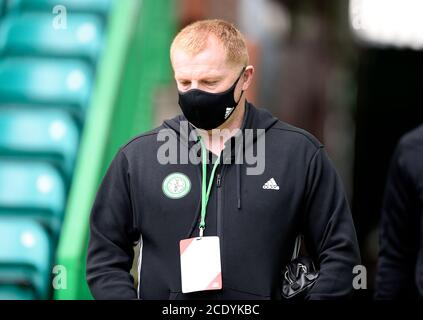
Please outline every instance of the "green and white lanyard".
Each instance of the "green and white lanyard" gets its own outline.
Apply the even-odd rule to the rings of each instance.
[[[213,182],[216,170],[220,162],[221,154],[219,156],[214,164],[210,177],[208,184],[206,180],[207,178],[207,164],[206,166],[207,158],[207,151],[201,136],[198,137],[201,146],[202,162],[202,187],[201,192],[202,190],[201,199],[201,219],[199,227],[200,231],[198,236],[203,237],[204,230],[206,226],[205,220],[207,212],[207,206],[211,189]]]

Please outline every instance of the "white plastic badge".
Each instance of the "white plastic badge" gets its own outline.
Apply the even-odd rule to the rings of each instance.
[[[180,255],[181,269],[182,291],[184,293],[209,290],[217,290],[222,289],[221,264],[220,251],[220,246],[219,237],[213,236],[209,236],[205,237],[201,237],[186,239],[180,241]]]

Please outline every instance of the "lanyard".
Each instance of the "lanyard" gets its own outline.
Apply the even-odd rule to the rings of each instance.
[[[207,153],[206,148],[202,139],[199,135],[199,140],[201,145],[202,163],[202,187],[201,192],[202,190],[201,199],[201,219],[199,227],[200,229],[200,237],[202,237],[206,225],[205,220],[207,212],[207,206],[211,189],[213,182],[215,174],[216,169],[220,162],[221,154],[218,158],[214,164],[208,184],[208,186],[206,181],[207,175],[207,169],[206,165],[207,159]]]

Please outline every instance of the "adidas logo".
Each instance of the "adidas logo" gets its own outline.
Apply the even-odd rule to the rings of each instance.
[[[279,190],[279,187],[276,182],[274,178],[272,178],[266,182],[263,186],[263,189],[266,189]]]
[[[232,112],[234,108],[233,107],[231,108],[226,108],[225,117],[226,120],[230,115]]]

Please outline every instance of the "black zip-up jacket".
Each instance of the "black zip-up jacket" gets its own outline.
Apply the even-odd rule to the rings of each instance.
[[[282,271],[291,258],[296,236],[300,233],[304,235],[307,249],[320,271],[320,276],[308,294],[307,299],[331,299],[348,297],[352,291],[353,267],[361,262],[353,222],[340,180],[322,145],[309,133],[279,121],[267,112],[247,103],[242,129],[265,129],[265,169],[261,175],[246,175],[247,164],[222,164],[212,189],[207,209],[205,236],[216,235],[220,236],[223,290],[181,294],[181,286],[179,240],[198,236],[201,196],[201,164],[159,164],[157,153],[164,142],[157,141],[160,130],[169,130],[179,141],[178,148],[196,146],[198,142],[186,140],[179,130],[179,123],[186,120],[182,115],[166,122],[158,128],[135,138],[121,148],[112,162],[98,192],[91,214],[89,245],[87,259],[87,280],[93,296],[100,299],[281,299]],[[173,199],[165,195],[162,186],[166,177],[175,172],[182,173],[190,180],[191,188],[183,198]],[[129,272],[134,258],[133,247],[141,239],[141,248],[138,295]],[[256,148],[258,136],[251,145],[244,145],[243,149]],[[263,188],[272,179],[272,188]],[[228,153],[233,159],[235,152]]]
[[[393,156],[387,182],[382,210],[380,230],[380,248],[378,270],[376,280],[376,299],[392,299],[423,298],[423,172],[423,124],[404,136],[400,141]]]

